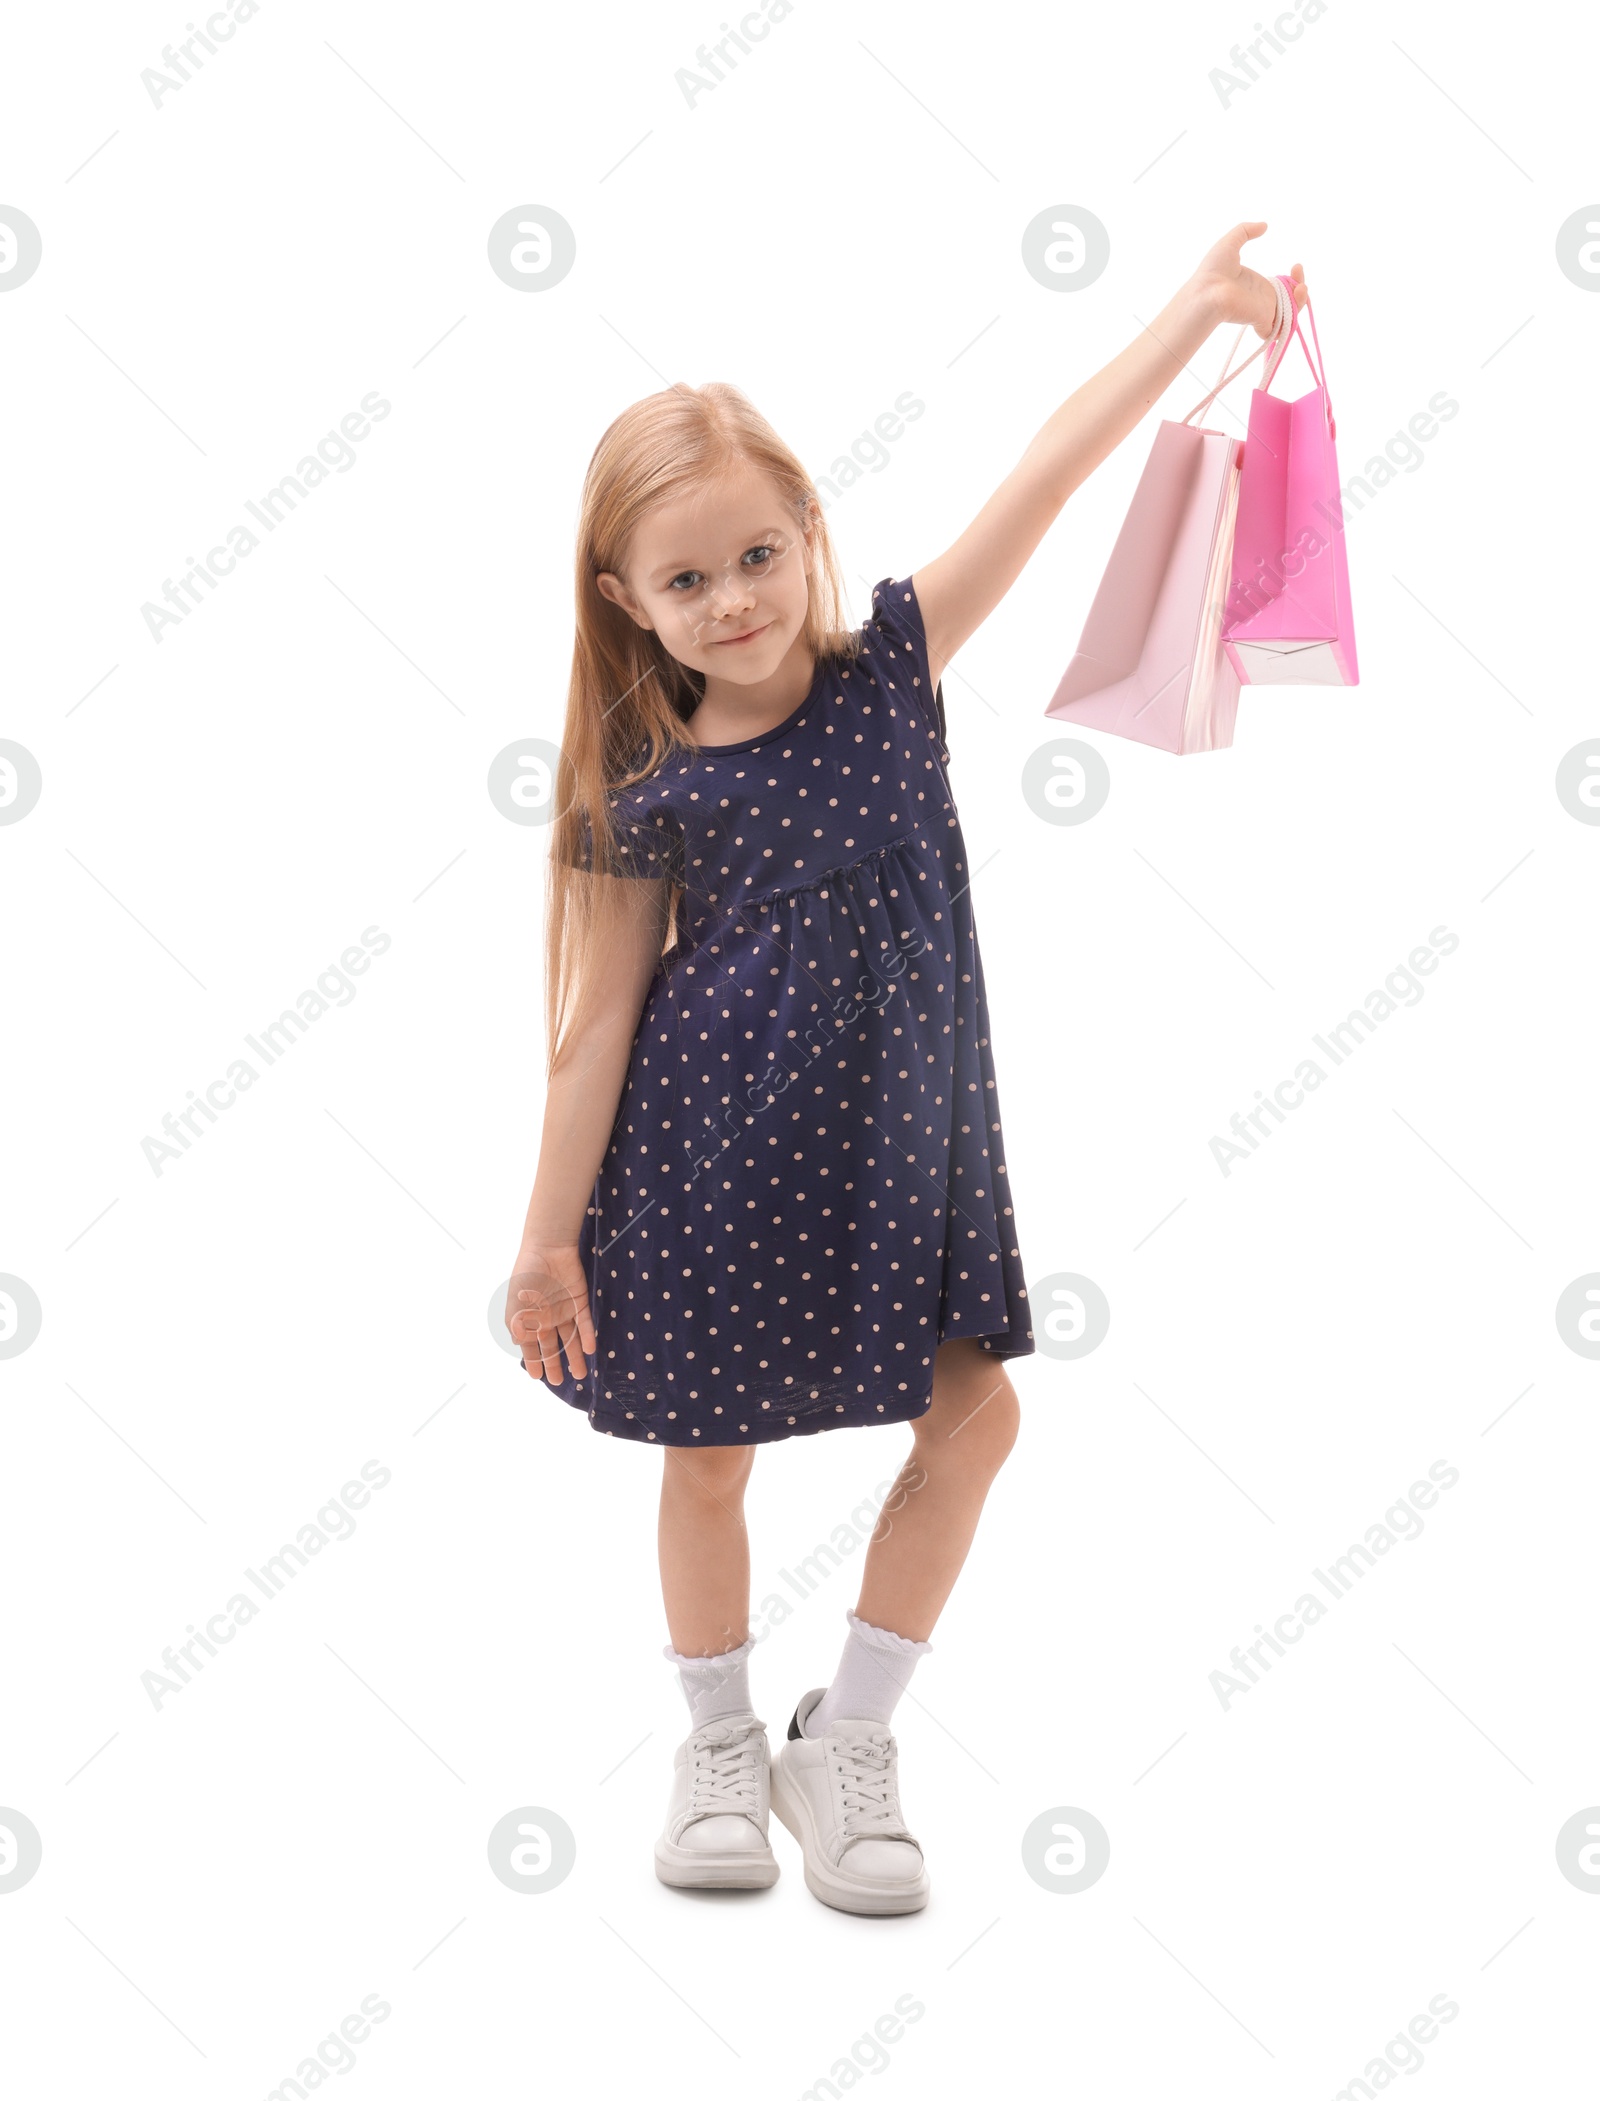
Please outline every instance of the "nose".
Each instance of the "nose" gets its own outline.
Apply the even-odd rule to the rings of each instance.
[[[753,580],[748,573],[726,564],[720,579],[708,582],[707,593],[715,617],[724,618],[733,613],[753,608],[756,601],[753,586]]]

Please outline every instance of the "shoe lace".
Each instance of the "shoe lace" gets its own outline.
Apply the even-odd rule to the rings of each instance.
[[[759,1808],[759,1780],[760,1724],[709,1723],[691,1737],[688,1760],[690,1769],[687,1812],[690,1817],[719,1814],[755,1815]]]
[[[893,1764],[894,1740],[888,1733],[875,1733],[868,1737],[833,1738],[829,1744],[841,1793],[841,1837],[909,1837],[902,1820]]]

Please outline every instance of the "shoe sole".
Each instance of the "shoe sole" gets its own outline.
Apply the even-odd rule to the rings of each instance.
[[[781,1754],[772,1762],[770,1787],[771,1811],[801,1846],[806,1886],[817,1899],[832,1908],[863,1916],[889,1916],[906,1914],[926,1907],[931,1886],[925,1868],[915,1882],[884,1888],[841,1876],[817,1856],[815,1824],[805,1797],[788,1785]]]
[[[727,1890],[765,1889],[775,1884],[781,1868],[769,1848],[765,1855],[697,1853],[658,1839],[655,1851],[655,1870],[658,1880],[672,1888]]]

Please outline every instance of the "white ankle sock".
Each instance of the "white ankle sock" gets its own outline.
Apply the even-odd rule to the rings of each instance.
[[[893,1632],[870,1625],[847,1608],[849,1631],[834,1679],[805,1722],[802,1733],[810,1739],[823,1735],[831,1724],[845,1718],[890,1723],[897,1700],[908,1685],[917,1660],[932,1647],[929,1642],[914,1642]]]
[[[738,1648],[716,1656],[689,1657],[678,1654],[669,1644],[662,1653],[678,1667],[682,1687],[696,1728],[707,1721],[752,1713],[747,1663],[755,1645],[752,1637]]]

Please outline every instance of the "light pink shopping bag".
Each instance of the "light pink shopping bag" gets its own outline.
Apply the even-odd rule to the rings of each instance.
[[[1263,385],[1253,393],[1239,482],[1236,526],[1222,634],[1229,665],[1244,684],[1356,685],[1358,673],[1332,411],[1318,341],[1315,365],[1294,315],[1289,333],[1299,339],[1318,386],[1294,402],[1274,396],[1269,388],[1288,347],[1288,337],[1267,361]]]
[[[1180,754],[1231,746],[1240,683],[1239,674],[1223,652],[1220,627],[1230,570],[1242,441],[1192,421],[1258,356],[1286,341],[1293,314],[1280,285],[1278,327],[1243,364],[1228,372],[1183,421],[1162,420],[1074,654],[1045,712],[1051,718],[1106,731]]]

